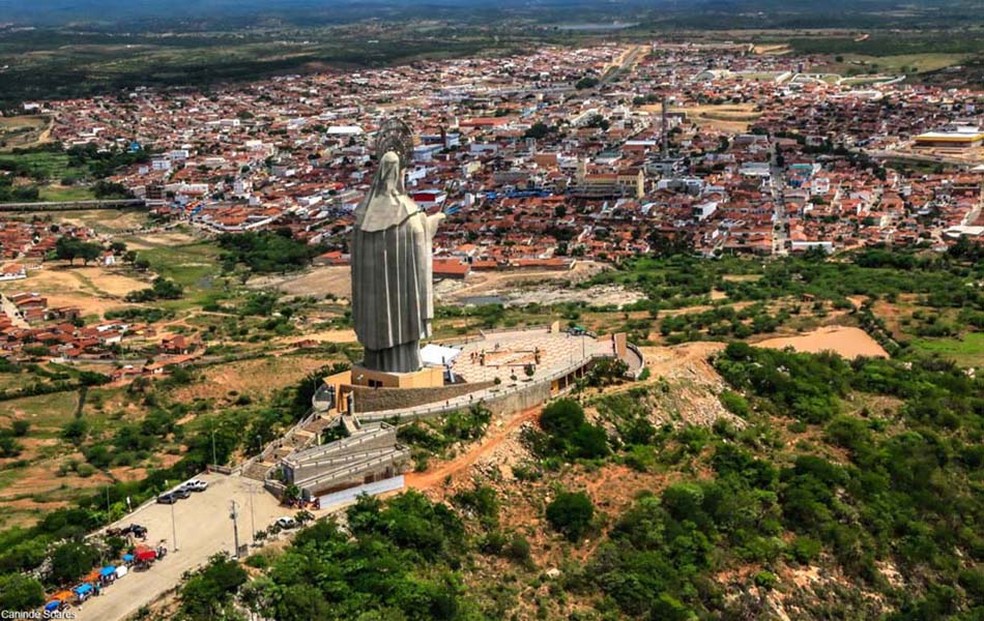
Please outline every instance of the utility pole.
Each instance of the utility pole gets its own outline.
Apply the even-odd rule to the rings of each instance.
[[[213,467],[218,465],[217,461],[216,452],[215,433],[214,422],[211,432],[213,459]]]
[[[254,504],[253,495],[254,497],[254,488],[253,484],[249,484],[250,501],[250,505],[251,531],[251,543],[255,544],[255,533],[257,532],[255,527]]]
[[[178,551],[178,543],[176,535],[175,509],[174,507],[175,503],[172,498],[171,506],[172,528],[172,537],[174,553]]]
[[[236,502],[233,500],[231,504],[231,510],[230,517],[233,521],[234,533],[234,552],[233,557],[238,559],[239,555],[238,530],[237,517],[237,509]]]

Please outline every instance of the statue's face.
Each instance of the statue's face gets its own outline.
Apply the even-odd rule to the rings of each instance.
[[[399,164],[399,157],[393,152],[387,152],[383,157],[381,161],[380,170],[384,191],[391,194],[398,194],[400,185],[399,182],[400,169]]]

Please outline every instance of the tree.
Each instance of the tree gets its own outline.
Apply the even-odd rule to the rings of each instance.
[[[224,555],[220,554],[212,557],[207,567],[188,581],[181,590],[181,609],[191,619],[211,619],[221,612],[232,596],[248,579],[247,573],[238,563]]]
[[[527,138],[541,139],[554,132],[555,128],[547,125],[542,122],[536,122],[524,133],[524,137]]]
[[[43,587],[38,580],[17,573],[0,576],[0,610],[11,611],[27,611],[43,605],[45,600]]]
[[[573,542],[581,539],[590,527],[594,514],[594,507],[590,498],[583,492],[572,493],[568,492],[562,492],[547,506],[546,513],[547,520],[555,530],[564,534],[567,539]]]
[[[52,554],[51,561],[51,576],[54,582],[63,585],[74,582],[87,573],[97,564],[100,558],[100,553],[95,547],[88,544],[77,542],[68,542],[56,548]]]
[[[579,403],[571,399],[560,399],[546,406],[541,414],[540,425],[546,433],[564,437],[570,437],[586,422],[583,409]]]
[[[295,484],[291,484],[286,487],[283,496],[285,501],[291,502],[300,499],[301,495],[301,491],[299,487]]]
[[[575,88],[578,90],[582,90],[595,87],[600,83],[600,79],[590,76],[586,76],[578,80],[575,84]]]
[[[560,399],[545,407],[541,415],[540,424],[547,437],[546,442],[539,450],[544,456],[561,455],[571,459],[581,458],[588,459],[603,457],[608,454],[607,434],[603,428],[587,423],[583,409],[579,403],[570,399]]]
[[[88,423],[82,418],[75,418],[63,426],[61,432],[61,437],[77,446],[81,444],[83,440],[87,437],[89,429]]]
[[[96,259],[102,254],[103,250],[102,246],[96,243],[88,242],[71,237],[63,236],[58,239],[56,243],[54,255],[56,259],[65,260],[69,260],[72,265],[76,258],[81,258],[84,264]]]

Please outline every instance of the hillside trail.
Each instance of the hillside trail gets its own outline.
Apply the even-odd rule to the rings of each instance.
[[[643,346],[639,348],[644,355],[646,367],[650,369],[650,378],[645,380],[630,382],[617,386],[606,388],[602,393],[607,396],[650,386],[665,378],[676,379],[682,376],[699,379],[708,383],[719,383],[723,380],[709,361],[710,357],[724,349],[725,343],[706,341],[695,341],[673,346]]]
[[[522,411],[508,420],[505,424],[487,435],[477,444],[471,447],[463,454],[447,462],[443,462],[436,467],[422,472],[415,472],[407,474],[405,480],[406,487],[422,491],[440,486],[448,476],[454,477],[468,470],[484,456],[489,454],[505,441],[521,426],[527,422],[536,420],[542,410],[542,405]]]

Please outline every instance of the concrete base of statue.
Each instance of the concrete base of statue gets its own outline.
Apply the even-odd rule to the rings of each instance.
[[[444,386],[444,369],[440,367],[425,367],[415,372],[403,373],[394,373],[368,369],[354,364],[351,370],[351,385],[360,386],[386,388],[430,388]]]

